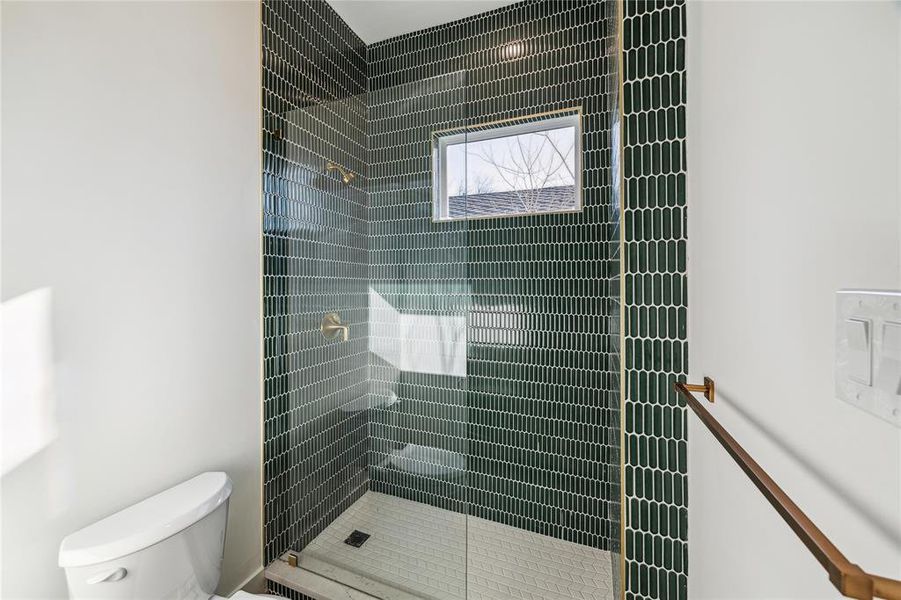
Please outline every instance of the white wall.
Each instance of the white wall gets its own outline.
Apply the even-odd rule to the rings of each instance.
[[[899,430],[836,399],[833,392],[834,291],[845,287],[901,288],[898,179],[898,4],[890,2],[689,2],[688,97],[690,364],[694,381],[706,374],[716,379],[719,399],[712,412],[850,558],[865,569],[887,576],[901,577]],[[689,414],[689,590],[691,599],[762,598],[836,598],[825,573],[694,416]]]
[[[65,598],[65,578],[56,563],[58,545],[65,534],[204,470],[225,469],[235,482],[221,590],[229,591],[261,566],[260,117],[259,5],[255,2],[27,2],[2,4],[2,298],[8,299],[38,288],[52,288],[59,435],[53,444],[2,479],[2,598]]]

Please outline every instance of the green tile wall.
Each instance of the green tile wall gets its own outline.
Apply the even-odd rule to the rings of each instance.
[[[685,48],[685,0],[673,1],[627,1],[623,3],[623,185],[624,339],[625,445],[625,513],[626,599],[684,600],[687,596],[687,463],[686,412],[671,386],[675,380],[683,380],[688,370],[686,327],[687,294],[686,281],[685,93],[686,89]]]

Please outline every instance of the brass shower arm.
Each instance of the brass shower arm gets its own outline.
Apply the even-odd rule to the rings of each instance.
[[[335,162],[330,160],[326,164],[326,169],[330,172],[336,169],[340,174],[344,183],[348,184],[355,178],[355,174],[351,171],[347,169]]]

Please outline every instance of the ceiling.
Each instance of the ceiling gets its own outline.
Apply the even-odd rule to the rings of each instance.
[[[327,0],[340,16],[360,37],[367,45],[403,34],[464,18],[511,4],[517,0]]]

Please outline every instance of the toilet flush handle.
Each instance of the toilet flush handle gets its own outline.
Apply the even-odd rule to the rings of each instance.
[[[105,571],[86,580],[86,583],[90,585],[108,582],[114,582],[122,579],[127,575],[127,571],[123,566],[110,571]]]

